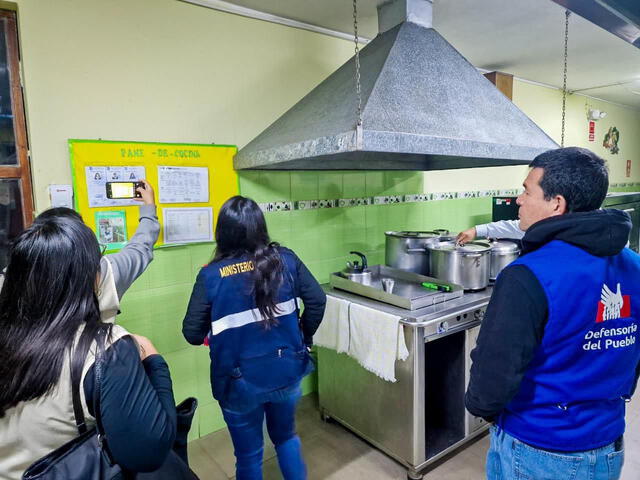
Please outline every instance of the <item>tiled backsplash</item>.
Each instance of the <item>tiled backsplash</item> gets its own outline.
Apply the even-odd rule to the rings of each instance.
[[[384,232],[388,230],[419,230],[442,228],[457,231],[476,224],[491,221],[491,191],[423,193],[423,172],[253,172],[240,172],[240,192],[260,203],[280,203],[279,207],[265,213],[271,237],[296,252],[320,282],[327,282],[330,273],[342,269],[352,250],[361,251],[367,255],[371,264],[384,263]],[[124,297],[118,322],[131,331],[149,337],[166,359],[171,369],[176,402],[192,395],[198,397],[200,402],[191,433],[193,439],[225,427],[218,404],[212,399],[209,378],[209,357],[207,347],[188,346],[181,333],[181,325],[197,271],[212,258],[214,244],[195,245],[155,249],[155,259]],[[314,391],[317,385],[313,374],[303,382],[304,392]],[[620,191],[638,190],[638,184],[616,184],[610,189]],[[316,208],[299,208],[304,202],[316,202]]]
[[[367,254],[370,264],[384,263],[385,230],[423,230],[441,228],[457,231],[490,220],[491,196],[498,194],[516,194],[516,190],[500,191],[495,190],[423,193],[423,172],[391,171],[343,172],[284,172],[246,171],[239,174],[241,194],[255,199],[264,210],[271,237],[296,252],[320,282],[327,282],[330,273],[342,269],[350,256],[348,251],[357,250]]]

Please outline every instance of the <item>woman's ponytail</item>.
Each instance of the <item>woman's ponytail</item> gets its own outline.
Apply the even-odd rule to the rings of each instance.
[[[256,304],[262,318],[267,329],[278,323],[276,318],[280,313],[278,310],[278,293],[283,282],[284,266],[280,255],[277,249],[279,245],[276,243],[271,243],[265,247],[257,249],[253,255],[254,271],[254,284],[253,291]]]

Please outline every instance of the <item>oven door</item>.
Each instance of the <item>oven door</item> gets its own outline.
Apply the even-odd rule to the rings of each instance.
[[[425,343],[425,382],[424,386],[425,404],[425,442],[427,459],[431,458],[467,437],[488,423],[482,419],[472,416],[466,410],[464,403],[464,396],[469,380],[470,352],[475,346],[479,328],[478,320],[484,316],[484,307],[470,314],[477,320],[464,325],[447,329],[441,329],[439,333],[429,338]],[[440,323],[450,325],[456,322],[455,316]],[[463,317],[458,315],[458,319]]]

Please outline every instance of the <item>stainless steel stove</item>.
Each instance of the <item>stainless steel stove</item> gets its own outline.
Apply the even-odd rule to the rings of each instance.
[[[365,370],[352,357],[324,348],[318,348],[318,372],[320,408],[323,417],[334,419],[408,468],[408,478],[415,479],[421,478],[428,466],[486,430],[488,426],[484,420],[472,416],[464,409],[464,394],[468,381],[470,366],[470,352],[474,348],[479,328],[492,292],[491,286],[484,290],[446,298],[434,304],[410,310],[335,288],[327,283],[324,288],[328,296],[332,296],[399,316],[404,327],[405,340],[410,353],[407,361],[396,361],[396,383],[388,382]]]

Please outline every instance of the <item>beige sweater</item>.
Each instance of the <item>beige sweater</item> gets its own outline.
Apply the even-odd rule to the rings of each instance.
[[[50,394],[27,402],[23,402],[8,410],[3,418],[0,418],[0,480],[19,480],[26,469],[37,460],[74,438],[78,435],[73,411],[69,356],[64,363],[59,381]],[[112,269],[108,266],[106,275],[102,275],[99,290],[99,298],[103,321],[113,322],[119,306]],[[84,366],[80,385],[82,386],[86,374],[95,361],[96,343],[90,347]],[[109,346],[124,336],[130,334],[123,328],[114,324]],[[83,387],[80,392],[87,423],[91,424],[95,421],[88,411]],[[82,331],[82,327],[76,334],[76,343]]]

